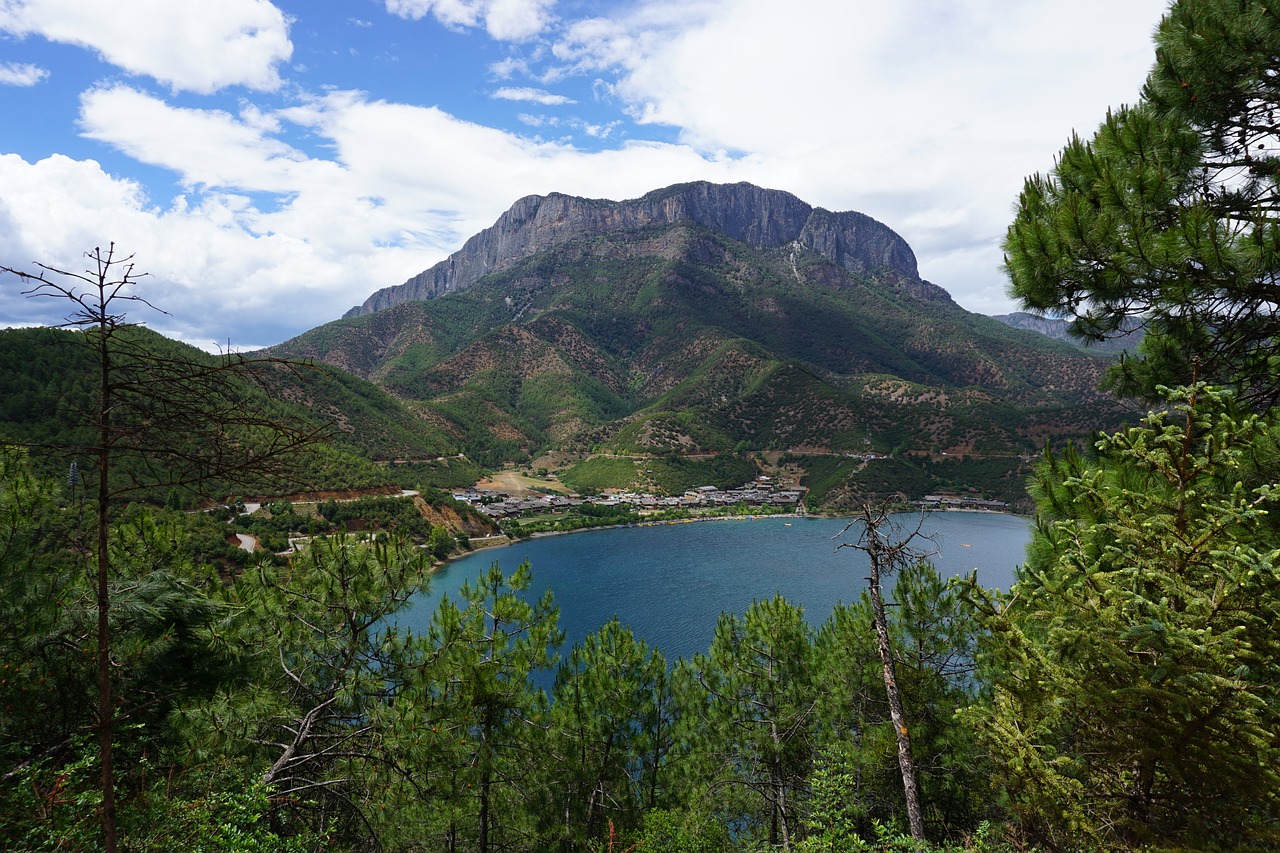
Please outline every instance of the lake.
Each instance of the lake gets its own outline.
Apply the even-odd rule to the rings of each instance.
[[[670,660],[707,651],[720,612],[743,613],[753,602],[780,594],[803,608],[810,624],[817,626],[826,620],[837,603],[854,601],[865,587],[868,568],[867,556],[852,548],[836,549],[840,541],[857,541],[856,529],[840,540],[847,519],[759,518],[596,530],[522,540],[510,546],[480,551],[447,565],[433,577],[431,590],[413,601],[410,610],[395,620],[401,625],[423,633],[442,596],[457,598],[459,588],[496,562],[509,573],[527,558],[533,569],[532,597],[551,589],[560,608],[560,627],[566,631],[566,649],[616,616]],[[977,570],[980,583],[1005,590],[1011,583],[1031,535],[1030,522],[1015,516],[991,513],[929,513],[922,529],[935,540],[918,542],[921,548],[938,551],[931,559],[945,578]],[[897,516],[897,520],[914,527],[918,516]]]

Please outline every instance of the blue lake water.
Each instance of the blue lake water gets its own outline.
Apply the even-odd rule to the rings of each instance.
[[[423,633],[442,595],[456,598],[459,588],[496,562],[509,574],[526,558],[533,568],[533,598],[550,588],[560,609],[560,627],[566,631],[566,649],[616,616],[670,660],[707,651],[721,612],[743,613],[753,602],[780,594],[804,608],[807,620],[816,627],[826,620],[837,603],[854,601],[865,587],[869,567],[865,555],[852,548],[836,549],[840,541],[857,541],[856,529],[840,537],[848,522],[842,519],[766,518],[598,530],[524,540],[507,547],[483,550],[451,563],[434,576],[430,592],[418,597],[397,623]],[[922,531],[934,539],[917,543],[923,548],[938,551],[931,559],[945,578],[977,570],[979,581],[989,587],[1008,588],[1031,536],[1028,520],[1004,514],[954,512],[928,514]],[[916,515],[898,519],[914,528]]]

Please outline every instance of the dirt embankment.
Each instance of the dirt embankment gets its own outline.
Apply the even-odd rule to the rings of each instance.
[[[487,518],[473,513],[460,513],[448,506],[434,506],[419,496],[414,496],[414,503],[424,517],[434,525],[441,525],[456,535],[460,533],[470,537],[479,537],[492,535],[499,532],[497,525]]]

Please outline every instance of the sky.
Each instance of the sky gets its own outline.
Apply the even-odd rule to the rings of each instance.
[[[0,264],[34,272],[36,262],[83,272],[87,251],[112,244],[143,273],[139,293],[167,314],[138,309],[129,318],[203,348],[251,349],[275,344],[338,317],[380,288],[401,283],[444,258],[525,195],[555,193],[621,200],[684,181],[747,182],[792,193],[816,207],[869,214],[901,234],[915,249],[921,273],[970,311],[992,314],[1012,311],[999,248],[1024,178],[1048,170],[1072,133],[1090,136],[1110,107],[1135,101],[1154,54],[1151,37],[1168,0],[227,0],[0,0]],[[69,310],[57,300],[23,297],[20,282],[0,279],[0,327],[62,322]]]

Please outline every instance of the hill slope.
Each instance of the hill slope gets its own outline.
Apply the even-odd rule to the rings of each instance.
[[[431,457],[457,451],[442,432],[433,430],[401,402],[366,380],[330,369],[277,367],[255,370],[256,384],[243,381],[241,394],[247,403],[265,416],[301,414],[315,424],[331,424],[333,441],[297,453],[295,483],[299,489],[335,490],[392,486],[396,480],[372,461],[400,456]],[[71,461],[79,461],[75,448],[92,446],[94,437],[88,427],[96,373],[93,352],[81,345],[80,333],[46,328],[0,329],[0,440],[32,445],[37,463],[52,473],[63,474]],[[215,364],[217,358],[138,326],[129,331],[133,345],[164,358],[202,364]],[[255,488],[251,482],[234,489]]]
[[[799,454],[894,453],[902,458],[1033,455],[1045,440],[1073,439],[1118,422],[1124,412],[1095,390],[1106,360],[963,310],[940,288],[918,278],[910,248],[888,228],[859,214],[822,212],[782,192],[694,183],[652,193],[634,202],[600,202],[559,196],[525,199],[451,258],[398,287],[381,291],[346,317],[271,349],[275,354],[314,358],[372,380],[415,407],[468,451],[495,461],[551,448],[638,454],[680,454],[756,450]]]

